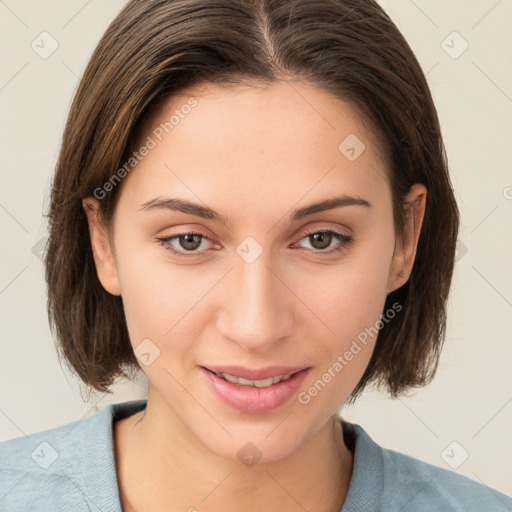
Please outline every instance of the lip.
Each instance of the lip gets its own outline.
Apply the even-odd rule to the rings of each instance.
[[[241,412],[249,414],[261,414],[269,412],[288,402],[291,398],[298,390],[301,384],[309,372],[312,367],[302,369],[286,380],[270,386],[261,388],[234,384],[215,374],[204,367],[200,367],[200,370],[206,379],[211,389],[221,402]],[[279,368],[278,373],[284,367],[273,367],[271,376],[280,374],[275,372],[275,368]],[[264,370],[268,374],[270,370],[268,368]],[[291,373],[289,370],[283,373]],[[223,373],[231,373],[227,371]],[[229,367],[222,367],[226,369]],[[232,367],[229,368],[233,371]]]
[[[260,380],[276,376],[282,376],[303,370],[307,367],[276,366],[272,366],[260,369],[252,369],[239,366],[203,366],[205,369],[220,373],[226,373],[238,377],[251,380]]]

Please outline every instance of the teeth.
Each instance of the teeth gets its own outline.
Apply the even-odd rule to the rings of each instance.
[[[279,382],[287,380],[294,374],[292,373],[282,376],[271,377],[266,379],[258,380],[251,380],[238,377],[225,373],[213,372],[217,375],[232,383],[245,386],[249,386],[261,388],[270,386]]]

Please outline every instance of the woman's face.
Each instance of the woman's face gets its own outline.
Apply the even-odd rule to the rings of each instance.
[[[387,291],[403,285],[409,270],[397,238],[396,252],[390,187],[383,167],[365,129],[347,105],[312,85],[279,83],[263,88],[220,89],[211,85],[193,89],[172,98],[146,122],[138,147],[140,163],[123,178],[122,191],[114,219],[112,257],[100,227],[93,235],[98,276],[109,293],[121,294],[131,341],[150,384],[149,399],[159,402],[162,418],[193,433],[209,450],[233,459],[244,442],[257,446],[262,461],[282,458],[320,430],[355,387],[370,360]],[[206,370],[229,366],[258,370],[276,366],[288,367],[269,371],[272,376],[309,368],[283,383],[259,388],[230,383]],[[345,196],[345,201],[333,208],[307,207]],[[240,375],[244,370],[231,369],[231,374]],[[401,270],[405,271],[402,280],[395,275]]]

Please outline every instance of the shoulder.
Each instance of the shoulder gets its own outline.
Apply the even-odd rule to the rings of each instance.
[[[77,471],[84,449],[83,443],[87,432],[91,430],[91,417],[86,419],[6,441],[0,442],[0,511],[15,510],[29,510],[35,503],[58,506],[65,511],[67,506],[78,511],[89,511],[84,493],[83,484]],[[96,426],[99,413],[95,413],[92,422]]]
[[[504,494],[477,481],[456,472],[427,463],[411,456],[388,449],[382,449],[384,474],[384,484],[390,494],[402,493],[409,501],[409,510],[427,510],[434,503],[438,504],[438,510],[461,511],[512,511],[512,499]]]
[[[453,471],[430,464],[405,454],[389,449],[383,448],[376,444],[361,426],[351,424],[343,429],[353,440],[355,446],[354,467],[354,477],[357,471],[360,480],[364,478],[378,489],[374,498],[382,506],[374,510],[399,510],[403,512],[444,511],[471,512],[512,511],[512,498],[488,486]]]
[[[105,503],[117,496],[117,486],[112,436],[112,422],[115,415],[128,415],[144,407],[145,401],[131,401],[122,403],[109,405],[89,417],[46,430],[0,442],[0,511],[34,510],[34,504],[38,503],[39,510],[74,510],[74,512],[89,511],[91,502],[99,506],[98,502]]]

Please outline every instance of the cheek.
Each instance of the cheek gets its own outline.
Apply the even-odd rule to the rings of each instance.
[[[138,242],[132,236],[129,247],[122,243],[118,243],[118,252],[117,271],[121,289],[124,310],[132,344],[136,346],[144,339],[148,338],[154,340],[160,346],[163,340],[169,339],[184,326],[192,329],[194,313],[193,307],[207,291],[206,285],[193,277],[195,270],[191,267],[188,272],[173,267],[165,258],[165,249],[158,247],[157,243],[142,241]]]
[[[339,283],[333,283],[331,278],[325,286],[311,287],[300,292],[307,298],[308,306],[315,315],[309,322],[309,338],[316,336],[317,349],[328,366],[338,360],[338,356],[346,355],[345,359],[349,364],[343,361],[343,373],[348,380],[344,379],[346,383],[356,380],[355,385],[371,356],[379,329],[378,327],[385,301],[385,280],[377,287],[376,282],[376,276],[369,273],[358,275],[352,273],[347,277],[340,277]],[[353,378],[348,378],[348,374],[353,374]]]
[[[393,238],[382,237],[368,238],[365,244],[361,244],[356,251],[347,254],[340,264],[316,270],[314,274],[302,272],[295,279],[297,294],[306,299],[306,303],[314,315],[309,323],[308,338],[312,339],[316,336],[316,354],[322,362],[315,377],[320,379],[319,387],[328,382],[333,394],[331,399],[334,406],[340,398],[345,399],[358,382],[369,362],[382,324],[380,320],[384,310],[388,272],[393,249]]]
[[[376,287],[375,280],[378,276],[368,272],[363,274],[350,273],[347,277],[340,277],[341,285],[332,284],[307,289],[308,304],[328,329],[323,326],[318,330],[319,323],[317,318],[312,319],[309,325],[307,338],[314,341],[315,347],[314,355],[318,363],[316,371],[310,376],[298,397],[299,403],[306,405],[313,405],[309,414],[315,415],[319,407],[326,411],[326,418],[343,403],[356,386],[367,367],[374,349],[379,331],[379,321],[383,312],[385,297],[382,293],[382,284]],[[385,280],[383,280],[385,292]]]
[[[323,329],[339,338],[340,334],[345,341],[348,336],[356,336],[360,331],[376,322],[383,311],[385,301],[392,247],[387,241],[388,250],[380,251],[372,244],[362,246],[342,259],[339,264],[316,269],[312,266],[301,270],[294,278],[293,289],[297,291],[298,296],[303,298],[314,314],[318,316],[331,329]]]

